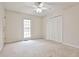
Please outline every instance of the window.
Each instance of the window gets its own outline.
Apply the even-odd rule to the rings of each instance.
[[[24,38],[30,38],[31,36],[31,20],[25,19],[24,20]]]

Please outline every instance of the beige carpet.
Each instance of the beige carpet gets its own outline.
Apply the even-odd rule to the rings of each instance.
[[[70,47],[56,42],[44,40],[39,39],[41,40],[31,40],[18,42],[9,44],[6,44],[2,51],[1,53],[0,51],[0,56],[1,56],[5,57],[3,56],[10,57],[15,57],[13,56],[18,57],[54,57],[52,56],[57,57],[68,57],[72,56],[70,57],[79,56],[79,49]]]

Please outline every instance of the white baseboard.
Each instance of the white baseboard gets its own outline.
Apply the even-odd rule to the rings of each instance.
[[[79,48],[79,46],[67,43],[61,43],[68,46],[70,46],[75,48]]]
[[[5,42],[5,44],[7,44],[19,42],[24,40],[19,40],[15,41]]]
[[[44,39],[42,37],[38,37],[36,38],[30,38],[33,39]]]
[[[40,39],[44,39],[42,38],[28,38],[21,40],[11,41],[5,42],[5,44],[14,43],[22,41],[33,40]]]
[[[0,53],[3,51],[4,45],[3,43],[3,45],[0,49]]]
[[[55,41],[56,42],[69,46],[76,48],[79,48],[79,46],[78,45],[68,44],[70,43],[61,42]],[[45,39],[48,40],[50,39]],[[53,41],[55,40],[51,40]]]

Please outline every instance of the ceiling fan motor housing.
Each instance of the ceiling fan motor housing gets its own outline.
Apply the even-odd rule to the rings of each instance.
[[[35,5],[38,6],[43,2],[35,2]]]

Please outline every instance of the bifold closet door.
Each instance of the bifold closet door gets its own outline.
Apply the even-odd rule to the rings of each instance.
[[[47,37],[48,35],[47,39],[56,41],[61,42],[62,42],[62,16],[55,16],[57,17],[52,17],[48,19],[47,28]]]
[[[1,16],[0,18],[0,52],[2,50],[3,46],[3,25],[2,20],[3,20]]]
[[[4,8],[2,4],[0,4],[0,52],[2,50],[4,43],[4,39],[3,26],[3,22],[5,14]]]

